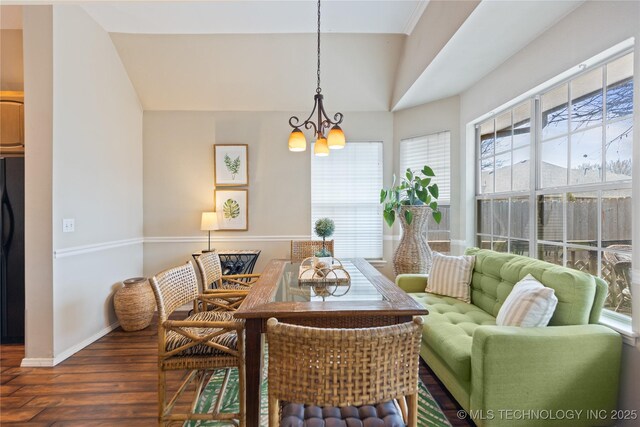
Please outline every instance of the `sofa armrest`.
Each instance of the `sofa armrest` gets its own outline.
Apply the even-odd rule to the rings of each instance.
[[[554,420],[549,424],[535,422],[534,425],[568,425],[573,426],[610,424],[607,419],[616,407],[620,367],[622,341],[620,335],[607,327],[592,324],[584,325],[531,328],[491,326],[481,326],[476,329],[473,336],[471,359],[471,390],[470,403],[471,411],[478,410],[484,416],[491,411],[493,419],[480,420],[478,426],[508,426],[527,425],[532,419],[517,420],[509,417],[507,411],[528,410],[573,411],[574,419]]]
[[[429,276],[426,274],[401,274],[396,277],[396,284],[407,293],[412,293],[425,292],[425,290]]]

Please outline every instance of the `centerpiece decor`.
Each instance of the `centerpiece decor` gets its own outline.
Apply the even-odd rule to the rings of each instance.
[[[335,224],[333,220],[329,218],[319,218],[315,223],[314,230],[317,236],[322,237],[323,241],[323,246],[321,251],[316,252],[316,257],[329,257],[333,255],[326,249],[326,238],[332,236],[335,230]]]
[[[429,214],[439,224],[441,219],[441,213],[438,208],[437,200],[439,193],[437,184],[431,182],[435,175],[431,167],[425,165],[420,171],[414,172],[409,167],[400,182],[397,186],[395,174],[391,188],[381,190],[380,203],[384,205],[383,217],[389,228],[393,226],[395,219],[399,216],[402,229],[402,236],[393,258],[393,270],[395,275],[411,273],[428,274],[432,263],[432,252],[427,241],[427,227]]]
[[[338,259],[331,257],[322,258],[316,257],[309,257],[302,262],[299,268],[299,273],[298,277],[300,285],[307,284],[311,284],[315,285],[320,284],[350,284],[350,275]]]

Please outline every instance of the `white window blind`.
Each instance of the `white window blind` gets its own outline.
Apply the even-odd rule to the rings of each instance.
[[[434,134],[401,140],[400,149],[400,168],[399,173],[403,176],[407,168],[411,168],[414,171],[421,170],[425,164],[429,166],[433,169],[435,176],[435,181],[438,185],[439,191],[438,203],[446,205],[450,203],[450,131],[444,131]]]
[[[323,217],[331,218],[335,222],[334,243],[335,256],[344,258],[355,257],[374,259],[382,259],[383,251],[382,245],[383,225],[381,207],[379,203],[379,195],[383,184],[382,155],[382,142],[348,142],[343,150],[332,151],[328,157],[317,157],[312,154],[311,167],[311,196],[312,204],[311,221],[311,233],[315,236],[313,229],[316,220]]]

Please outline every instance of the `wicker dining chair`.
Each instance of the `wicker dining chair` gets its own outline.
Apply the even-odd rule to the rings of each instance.
[[[196,260],[203,286],[203,293],[208,294],[217,292],[220,296],[220,290],[227,290],[248,291],[261,275],[259,274],[247,274],[223,275],[221,262],[218,254],[215,250],[201,254]],[[224,299],[211,300],[210,309],[223,310],[235,310],[242,302],[245,298],[237,298],[232,300]]]
[[[150,281],[156,300],[158,311],[158,359],[159,425],[163,426],[178,422],[182,423],[187,420],[238,420],[241,427],[245,424],[245,391],[244,322],[233,317],[233,313],[228,311],[201,311],[187,317],[183,320],[169,320],[169,316],[178,308],[193,301],[196,308],[198,301],[205,303],[216,296],[199,294],[196,274],[191,262],[166,270],[154,276]],[[238,369],[239,387],[239,413],[219,413],[224,387],[223,386],[212,412],[204,414],[194,412],[202,391],[214,370],[222,368],[226,369],[224,385],[227,383],[230,371],[234,367]],[[167,403],[167,394],[168,389],[166,371],[184,370],[190,372]],[[190,410],[186,412],[173,411],[176,403],[193,382],[195,386],[195,392]],[[224,291],[230,294],[240,291]]]
[[[323,248],[323,241],[319,240],[305,240],[303,241],[291,240],[291,262],[300,262],[309,257],[315,256],[315,254]],[[334,253],[334,240],[326,240],[325,245],[326,249],[333,255]]]
[[[388,326],[357,329],[325,329],[280,323],[274,317],[267,321],[267,334],[269,358],[268,369],[269,427],[296,425],[346,425],[351,425],[349,418],[357,418],[367,425],[366,418],[385,418],[385,425],[402,425],[417,426],[417,403],[419,356],[423,318],[417,317],[411,322]],[[354,425],[363,425],[358,420]]]

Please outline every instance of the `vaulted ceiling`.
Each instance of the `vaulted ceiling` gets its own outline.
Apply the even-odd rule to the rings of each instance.
[[[150,110],[294,111],[308,109],[316,87],[316,0],[281,1],[277,0],[214,1],[76,2],[109,33],[145,109]],[[581,4],[583,0],[551,1],[512,0],[508,1],[478,0],[444,1],[436,0],[322,0],[322,89],[327,99],[327,108],[332,111],[389,111],[411,107],[463,92]]]

